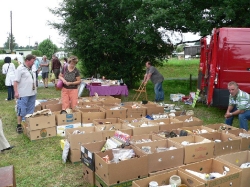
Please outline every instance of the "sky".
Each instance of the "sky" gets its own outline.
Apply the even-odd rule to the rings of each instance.
[[[15,42],[20,46],[26,47],[28,45],[34,46],[35,42],[39,43],[48,38],[50,38],[53,43],[57,45],[57,47],[63,47],[64,38],[59,35],[58,31],[47,24],[48,20],[52,22],[59,22],[59,19],[49,12],[48,8],[54,8],[59,6],[59,3],[63,0],[0,0],[0,21],[1,25],[0,30],[0,47],[3,47],[3,45],[7,40],[8,35],[11,31],[10,12],[12,10],[12,33],[15,38]],[[196,40],[200,38],[199,35],[195,35],[188,33],[184,35],[184,41]]]
[[[3,47],[3,45],[7,40],[8,35],[11,31],[10,15],[10,11],[12,11],[12,33],[15,38],[15,42],[20,46],[25,46],[29,45],[34,46],[35,42],[39,43],[48,38],[50,38],[53,43],[57,45],[57,47],[63,47],[62,43],[63,41],[63,37],[59,35],[58,31],[47,24],[47,20],[52,21],[58,22],[58,18],[53,15],[53,14],[49,12],[48,7],[51,8],[58,7],[60,0],[0,0],[0,24],[1,22],[0,31],[0,47]]]

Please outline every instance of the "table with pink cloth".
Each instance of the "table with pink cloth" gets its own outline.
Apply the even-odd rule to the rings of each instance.
[[[93,86],[88,84],[87,87],[88,91],[89,89],[90,95],[90,96],[94,96],[96,92],[99,96],[104,96],[117,95],[121,95],[128,96],[128,89],[126,85],[118,86],[120,85],[110,86]]]

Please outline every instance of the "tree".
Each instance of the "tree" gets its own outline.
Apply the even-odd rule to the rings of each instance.
[[[11,47],[13,49],[17,46],[19,45],[16,43],[15,44],[15,39],[14,35],[12,35],[13,43],[11,46],[11,37],[9,33],[9,37],[8,35],[7,40],[4,44],[4,48],[6,49],[10,49],[11,51]]]
[[[66,36],[66,46],[76,55],[82,60],[82,72],[84,71],[86,77],[94,76],[98,73],[109,79],[123,79],[128,86],[131,86],[143,78],[145,64],[146,60],[150,60],[155,66],[162,65],[160,60],[162,59],[173,50],[173,46],[169,43],[163,42],[157,28],[152,20],[148,19],[148,15],[152,13],[153,5],[151,2],[136,0],[131,1],[109,0],[81,0],[69,1],[65,0],[60,4],[60,8],[50,9],[51,12],[65,21],[61,23],[50,23],[54,28],[58,29],[60,33]]]
[[[37,50],[32,50],[32,55],[41,56],[39,57],[43,56],[43,53],[41,51]]]
[[[50,39],[47,39],[43,41],[38,45],[38,50],[42,52],[42,55],[46,55],[49,60],[55,52],[56,53],[58,50],[57,46],[55,44],[54,45]]]

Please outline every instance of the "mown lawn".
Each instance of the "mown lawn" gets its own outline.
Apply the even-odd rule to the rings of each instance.
[[[69,162],[65,164],[62,163],[61,158],[62,151],[59,142],[62,138],[56,137],[34,141],[30,141],[25,135],[19,135],[15,132],[16,122],[16,115],[14,111],[15,101],[4,101],[7,95],[7,91],[0,91],[0,99],[1,103],[0,108],[0,115],[3,121],[4,133],[11,145],[17,146],[13,150],[0,154],[0,167],[11,165],[15,166],[16,179],[18,187],[41,186],[55,187],[60,186],[66,187],[79,186],[88,186],[82,179],[82,164],[80,163],[73,164]],[[198,62],[197,60],[193,62],[191,61],[178,62],[180,61],[170,61],[164,64],[164,66],[159,70],[164,73],[165,78],[181,78],[185,77],[189,78],[189,73],[196,77],[198,70]],[[184,109],[193,109],[196,117],[197,117],[204,121],[204,125],[224,122],[223,116],[225,112],[225,109],[220,109],[212,107],[208,107],[202,103],[198,103],[194,109],[188,105],[184,105]],[[190,89],[190,82],[188,78],[187,80],[165,80],[163,85],[165,92],[165,103],[172,103],[168,100],[171,93],[181,93],[188,95],[190,91],[197,91],[196,90],[196,80],[191,81],[191,90]],[[54,87],[49,87],[48,89],[38,88],[38,92],[37,99],[43,99],[56,98],[60,97],[60,92],[56,91]],[[150,82],[147,86],[148,97],[151,101],[154,99],[153,86]],[[133,91],[129,89],[129,96],[126,98],[122,97],[122,101],[131,101],[134,95]],[[86,89],[83,96],[88,96],[88,92]],[[234,125],[237,126],[239,120],[235,120]]]

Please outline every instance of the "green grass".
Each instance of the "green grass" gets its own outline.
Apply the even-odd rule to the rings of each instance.
[[[61,158],[62,151],[60,148],[60,137],[55,137],[41,140],[31,141],[24,135],[19,135],[15,132],[16,122],[16,115],[14,111],[15,101],[4,101],[7,95],[7,91],[0,91],[0,99],[1,103],[0,108],[0,115],[2,119],[5,136],[6,136],[11,145],[15,145],[15,148],[0,155],[0,167],[11,165],[15,165],[15,170],[17,185],[19,187],[35,186],[40,187],[46,186],[51,187],[56,187],[61,186],[65,187],[80,186],[87,186],[87,184],[83,181],[82,176],[83,171],[81,163],[75,164],[68,162],[65,164],[62,163]],[[193,109],[196,117],[200,118],[204,123],[204,125],[224,122],[224,117],[225,110],[207,106],[201,103],[197,103],[194,109],[188,105],[184,105],[185,109]],[[197,80],[193,80],[191,83],[191,90],[189,80],[165,80],[163,85],[165,92],[165,103],[170,103],[169,98],[171,93],[181,93],[188,95],[190,91],[196,91]],[[197,62],[188,63],[192,61],[179,62],[175,61],[168,61],[160,71],[167,71],[166,75],[172,75],[167,77],[182,78],[186,76],[192,71],[193,75],[197,68]],[[60,98],[60,92],[55,90],[55,88],[51,87],[47,89],[39,88],[38,89],[37,99]],[[148,100],[154,100],[154,92],[152,83],[147,84]],[[135,93],[133,90],[129,90],[129,94],[128,98],[122,97],[122,101],[131,101]],[[85,89],[83,96],[88,96],[88,91]],[[177,72],[183,72],[178,75],[172,72],[174,69]],[[235,120],[233,125],[238,126],[238,120]],[[187,69],[190,69],[188,73],[184,74]]]

